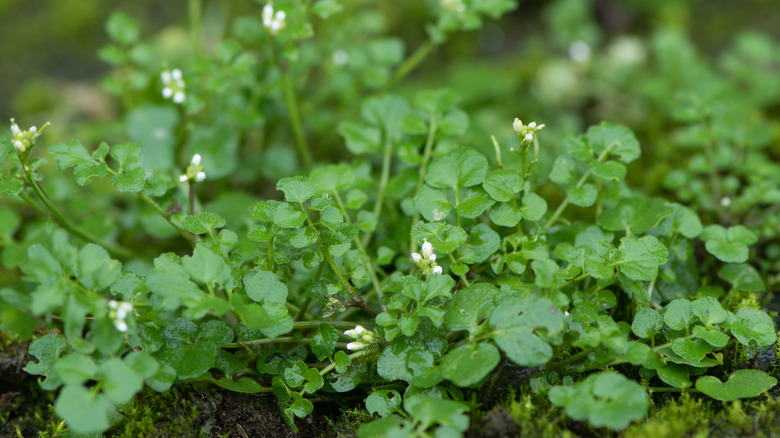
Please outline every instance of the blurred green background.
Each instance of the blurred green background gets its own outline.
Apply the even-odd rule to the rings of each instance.
[[[103,25],[112,10],[121,9],[142,23],[142,36],[155,38],[162,44],[176,44],[186,41],[188,29],[187,1],[119,0],[0,0],[0,114],[31,122],[51,118],[51,113],[65,113],[68,120],[109,119],[116,114],[116,103],[99,90],[99,80],[110,68],[97,57],[98,50],[109,42]],[[662,0],[573,0],[569,1],[521,1],[518,9],[477,31],[458,34],[423,65],[416,78],[438,81],[441,68],[452,70],[460,64],[441,61],[459,60],[468,63],[491,61],[501,63],[533,52],[532,42],[543,40],[545,50],[556,50],[563,55],[575,39],[590,43],[593,51],[602,50],[612,36],[629,35],[643,38],[659,27],[672,25],[685,29],[696,45],[706,53],[715,53],[724,49],[738,32],[748,29],[764,32],[776,39],[780,33],[780,4],[775,0],[724,0],[702,1]],[[387,34],[400,36],[406,41],[407,53],[424,39],[424,24],[428,17],[422,2],[416,0],[396,2],[368,2],[384,10],[388,20]],[[246,14],[259,14],[261,4],[248,0],[204,0],[204,32],[207,43],[216,41],[225,33],[231,17]],[[494,85],[510,79],[500,78]],[[347,7],[355,1],[344,1]]]

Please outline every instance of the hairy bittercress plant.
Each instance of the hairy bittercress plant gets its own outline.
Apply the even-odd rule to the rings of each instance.
[[[165,69],[155,85],[159,65],[130,57],[142,44],[137,25],[127,15],[112,15],[107,28],[114,42],[101,56],[125,72],[108,81],[109,89],[122,97],[130,142],[85,147],[77,139],[48,148],[60,170],[71,169],[77,184],[127,207],[127,214],[106,228],[91,229],[56,204],[40,168],[45,160],[30,155],[43,129],[22,131],[12,119],[11,138],[0,141],[3,193],[39,211],[45,220],[5,229],[4,265],[24,275],[0,289],[1,327],[30,337],[42,324],[46,332],[32,341],[27,372],[42,376],[41,387],[60,391],[54,408],[75,433],[106,431],[117,408],[146,386],[162,392],[178,382],[205,381],[239,393],[273,392],[290,427],[314,410],[310,395],[365,394],[365,408],[380,418],[361,427],[357,436],[459,436],[468,426],[475,394],[491,391],[498,373],[512,365],[533,368],[532,391],[545,395],[572,418],[618,431],[646,415],[653,391],[698,391],[721,401],[758,396],[776,385],[776,379],[757,369],[734,370],[735,356],[754,357],[777,341],[773,320],[756,306],[723,306],[708,283],[714,271],[743,292],[761,290],[764,283],[751,263],[751,251],[762,235],[736,222],[723,222],[719,210],[732,206],[721,199],[658,198],[628,185],[629,164],[641,158],[640,142],[628,126],[604,122],[564,141],[565,152],[543,164],[544,123],[513,121],[517,142],[483,150],[462,142],[470,120],[449,90],[420,90],[410,99],[385,92],[362,100],[359,116],[343,115],[337,128],[352,158],[333,164],[315,161],[301,107],[293,78],[310,67],[295,44],[312,35],[311,14],[326,19],[342,8],[335,0],[305,4],[282,0],[262,5],[261,19],[245,16],[236,26],[238,34],[188,66],[186,92],[180,69]],[[353,72],[357,92],[388,87],[400,80],[453,30],[479,27],[482,15],[498,16],[515,5],[512,1],[480,2],[442,1],[428,41],[402,64],[387,41],[375,45],[382,61]],[[240,161],[257,153],[243,150],[239,138],[252,138],[272,118],[287,117],[284,141],[296,145],[301,175],[276,178],[277,194],[249,188],[257,180]],[[202,203],[198,193],[224,192],[224,202]],[[709,132],[703,148],[717,147],[718,132]],[[698,130],[716,116],[705,114],[694,118]],[[503,163],[501,151],[518,153],[519,161]],[[267,94],[267,82],[279,87],[279,95]],[[702,262],[697,246],[712,255]],[[698,208],[708,211],[703,225]]]

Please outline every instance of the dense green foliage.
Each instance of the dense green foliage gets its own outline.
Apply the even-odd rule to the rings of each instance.
[[[105,27],[111,41],[99,55],[116,70],[102,82],[123,111],[110,141],[72,140],[41,149],[40,142],[57,133],[56,125],[25,129],[11,120],[11,135],[0,139],[0,190],[9,202],[0,208],[2,262],[9,272],[0,279],[0,328],[32,341],[26,372],[41,376],[41,388],[58,391],[55,412],[77,433],[103,432],[144,387],[163,393],[178,382],[205,381],[236,393],[273,393],[289,428],[314,410],[313,397],[358,394],[374,420],[360,427],[358,436],[457,437],[465,432],[482,394],[491,393],[503,368],[527,367],[532,375],[520,396],[544,398],[571,419],[618,431],[645,417],[658,392],[698,393],[723,402],[760,396],[777,385],[776,377],[745,363],[771,350],[777,339],[773,318],[762,307],[779,274],[780,176],[777,124],[769,120],[780,89],[775,71],[780,55],[773,40],[756,33],[742,33],[714,65],[699,54],[680,29],[660,28],[645,40],[621,35],[605,43],[581,2],[556,1],[544,13],[554,33],[544,48],[568,47],[571,59],[536,53],[542,65],[532,80],[535,97],[486,108],[475,104],[482,94],[505,94],[517,87],[498,70],[486,72],[471,66],[434,86],[404,86],[415,67],[461,32],[477,29],[517,7],[512,0],[430,2],[426,42],[408,55],[400,38],[385,34],[385,17],[363,1],[346,10],[337,0],[257,4],[253,15],[230,17],[222,40],[203,46],[200,2],[191,2],[192,54],[167,59],[161,44],[145,39],[139,24],[123,11],[112,14]],[[620,96],[595,113],[608,120],[589,125],[576,110],[584,83],[594,86],[593,96]]]

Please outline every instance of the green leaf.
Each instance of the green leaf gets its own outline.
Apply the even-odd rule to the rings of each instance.
[[[706,355],[712,353],[713,347],[705,341],[698,339],[693,339],[677,338],[672,343],[671,347],[672,351],[687,361],[694,363],[700,362],[704,359]]]
[[[664,320],[658,312],[651,308],[647,307],[644,307],[638,310],[631,326],[633,332],[640,338],[651,338],[655,333],[659,333],[664,324]]]
[[[220,228],[225,226],[225,219],[215,213],[207,212],[202,212],[194,216],[183,213],[174,214],[171,218],[172,222],[179,227],[184,229],[194,234],[206,234],[215,229]]]
[[[211,381],[220,387],[230,391],[248,394],[255,394],[265,392],[267,389],[254,380],[248,377],[242,377],[235,381],[226,377]]]
[[[365,402],[366,410],[372,414],[376,413],[383,417],[385,417],[400,410],[401,402],[402,398],[398,391],[392,390],[376,390],[367,396]]]
[[[402,422],[401,418],[396,415],[392,415],[363,424],[357,431],[357,438],[373,438],[393,436],[392,434],[398,434],[398,438],[407,438],[403,435],[400,435],[399,432],[403,433],[401,427]],[[405,422],[407,427],[411,428],[410,422]]]
[[[383,378],[389,380],[404,380],[411,384],[414,377],[434,368],[434,354],[428,350],[421,337],[412,338],[402,337],[398,337],[391,342],[384,350],[377,361],[377,373]]]
[[[766,290],[766,286],[761,276],[753,265],[746,264],[728,264],[722,267],[721,274],[725,280],[732,284],[732,289],[736,291],[755,292],[760,292]]]
[[[332,194],[337,191],[345,189],[351,186],[355,178],[354,174],[351,167],[344,163],[336,165],[331,165],[323,166],[313,170],[310,175],[311,182],[316,189],[328,192]]]
[[[440,364],[442,376],[459,386],[464,387],[474,385],[479,382],[493,370],[500,360],[500,354],[497,348],[491,344],[483,342],[475,345],[471,344],[464,344],[454,349],[443,357]]]
[[[674,330],[687,330],[693,320],[694,316],[692,309],[691,302],[684,298],[679,298],[669,303],[665,308],[663,317],[666,324]]]
[[[621,244],[619,250],[623,256],[622,260],[619,263],[619,268],[621,272],[631,279],[635,280],[650,281],[658,275],[658,267],[668,261],[668,250],[655,236],[644,236],[638,239],[632,237],[621,239]]]
[[[91,358],[80,354],[69,354],[61,358],[54,363],[53,369],[65,385],[80,385],[93,377],[98,367]]]
[[[475,332],[480,322],[489,315],[495,307],[493,300],[498,292],[497,288],[491,284],[487,283],[474,283],[468,287],[458,291],[453,298],[446,303],[444,307],[444,327],[448,330],[456,331],[459,330],[468,330],[473,333]]]
[[[489,213],[489,218],[494,224],[505,227],[513,227],[517,225],[522,218],[522,213],[520,209],[509,203],[500,203],[493,206]]]
[[[742,344],[748,346],[755,343],[760,346],[770,345],[776,341],[776,333],[774,323],[771,317],[761,310],[749,307],[743,307],[737,311],[735,320],[731,322],[731,334]]]
[[[573,204],[582,207],[590,207],[595,203],[598,195],[598,191],[594,185],[589,183],[585,183],[580,187],[573,187],[567,190],[567,199]]]
[[[467,237],[466,233],[462,228],[442,223],[431,223],[419,222],[412,227],[412,237],[421,242],[426,238],[434,247],[436,253],[447,255],[466,242]]]
[[[708,326],[715,324],[719,324],[727,320],[728,316],[727,312],[723,308],[721,304],[714,298],[705,296],[697,299],[691,303],[691,310],[699,319],[702,323]]]
[[[488,162],[484,155],[469,147],[461,147],[443,156],[437,157],[431,163],[425,178],[426,183],[436,188],[449,188],[456,189],[460,187],[470,187],[479,184],[483,182],[487,173],[488,167]]]
[[[500,236],[486,224],[478,224],[472,228],[470,237],[467,243],[461,247],[461,261],[467,263],[482,263],[495,253],[500,248]]]
[[[690,239],[694,238],[700,235],[703,229],[701,222],[696,212],[689,208],[680,204],[674,203],[667,204],[673,209],[672,214],[663,220],[659,226],[660,233],[664,235],[669,235],[673,232],[677,232]]]
[[[80,385],[68,385],[61,391],[55,403],[55,412],[65,421],[72,432],[83,434],[100,433],[108,429],[110,425],[109,418],[114,410],[113,406],[106,396],[95,393]]]
[[[129,46],[138,42],[140,33],[140,27],[137,21],[124,12],[122,11],[113,11],[106,22],[105,29],[111,39],[125,46]]]
[[[576,164],[570,156],[566,155],[560,155],[555,161],[549,176],[552,181],[557,184],[562,186],[575,183],[576,182],[575,173]]]
[[[247,294],[253,301],[261,303],[270,303],[283,304],[287,301],[288,291],[287,286],[278,279],[274,273],[266,271],[254,271],[245,275],[243,281]]]
[[[666,365],[656,370],[660,379],[669,385],[676,388],[688,388],[693,385],[690,380],[690,367],[686,365],[682,365],[673,363],[667,363]]]
[[[490,172],[482,183],[484,190],[495,200],[499,202],[510,202],[522,189],[522,180],[516,171],[505,169],[497,169]]]
[[[524,218],[531,221],[537,221],[542,218],[547,211],[547,203],[543,198],[536,194],[531,192],[524,195],[522,199],[522,205],[520,210]]]
[[[293,320],[284,304],[276,303],[266,303],[262,306],[253,303],[247,304],[243,303],[237,294],[233,294],[231,300],[239,316],[249,328],[261,331],[266,337],[276,337],[290,332],[293,327]]]
[[[722,382],[717,378],[713,376],[704,376],[699,378],[696,382],[696,388],[703,393],[715,399],[726,402],[744,398],[752,398],[757,397],[777,385],[777,379],[759,370],[744,369],[733,372],[726,382]]]
[[[622,162],[627,164],[633,161],[639,157],[641,153],[639,143],[634,134],[630,129],[622,125],[611,124],[607,122],[603,122],[599,125],[589,127],[586,135],[588,143],[594,148],[597,154],[600,154],[604,149],[609,148],[610,154],[618,156]]]
[[[604,210],[598,217],[598,224],[604,229],[610,231],[624,231],[628,233],[635,234],[644,233],[658,225],[663,219],[669,216],[674,212],[673,208],[668,205],[666,201],[658,198],[643,199],[641,198],[627,198],[620,200],[614,208]]]
[[[481,215],[485,210],[489,208],[495,203],[481,187],[477,186],[464,191],[466,193],[461,195],[460,203],[457,206],[456,210],[459,216],[470,219],[474,219]]]
[[[552,357],[553,351],[549,342],[560,343],[559,336],[564,328],[564,320],[563,313],[556,308],[549,299],[532,296],[519,297],[515,296],[508,296],[498,303],[489,320],[494,330],[491,335],[497,344],[509,359],[522,366],[539,366],[548,362]]]
[[[590,168],[593,174],[597,177],[606,180],[610,180],[619,182],[625,179],[627,171],[625,164],[615,161],[608,161],[606,162],[596,162],[591,165]]]
[[[297,176],[293,177],[288,177],[280,179],[276,185],[277,190],[283,191],[285,195],[285,200],[289,202],[301,203],[311,198],[314,193],[314,187],[311,183],[308,178],[301,176]]]
[[[348,150],[356,155],[360,155],[368,153],[378,152],[380,149],[381,131],[377,128],[353,122],[343,121],[338,125],[338,132],[344,137]]]
[[[468,411],[468,408],[465,404],[453,401],[430,397],[425,395],[414,395],[404,399],[404,410],[412,415],[415,420],[420,423],[419,428],[424,430],[434,425],[440,425],[438,430],[447,429],[457,431],[455,436],[459,436],[458,432],[465,432],[468,427],[469,421],[469,417],[464,413]]]
[[[211,285],[218,283],[226,290],[232,290],[235,285],[231,273],[230,268],[222,257],[214,253],[203,244],[199,244],[195,249],[192,256],[184,256],[182,259],[182,265],[190,275],[192,279],[204,284]]]
[[[99,290],[107,288],[118,280],[121,272],[122,267],[120,262],[111,259],[107,251],[103,248],[92,243],[88,243],[79,251],[76,264],[76,275],[80,283],[87,288]]]
[[[700,236],[705,243],[705,247],[709,253],[713,255],[722,261],[729,263],[742,263],[748,260],[749,253],[748,246],[756,243],[758,239],[756,235],[746,227],[740,225],[736,225],[726,229],[720,225],[711,225],[704,228]]]
[[[714,347],[719,348],[725,347],[730,339],[730,337],[716,328],[706,328],[698,325],[693,327],[692,334],[696,337],[705,341]]]
[[[334,350],[339,337],[338,331],[331,325],[327,323],[321,323],[316,334],[312,339],[310,346],[311,350],[320,361],[332,354]]]
[[[335,14],[341,11],[343,8],[342,4],[335,0],[321,0],[311,6],[310,12],[317,15],[320,19],[326,19]]]
[[[621,430],[626,428],[631,422],[644,418],[649,406],[649,400],[643,387],[637,383],[613,372],[603,372],[598,374],[594,374],[573,386],[556,386],[551,389],[548,395],[551,402],[557,406],[564,407],[566,412],[572,419],[580,421],[587,421],[594,427],[606,427],[613,430]]]
[[[103,391],[107,398],[116,404],[124,404],[130,401],[134,395],[142,389],[143,385],[143,379],[136,374],[125,362],[118,358],[112,358],[100,364],[97,370],[97,380],[101,382]]]
[[[135,374],[144,379],[149,379],[156,375],[160,369],[160,363],[152,357],[139,351],[133,351],[124,358],[125,363],[132,369]]]
[[[111,156],[119,163],[118,175],[113,177],[112,183],[118,191],[125,192],[138,192],[142,190],[145,184],[146,172],[138,163],[138,156],[141,150],[140,146],[134,143],[125,143],[123,144],[115,145],[110,151]]]
[[[125,125],[131,140],[141,146],[140,156],[144,168],[168,171],[175,165],[174,154],[177,140],[174,131],[179,122],[179,115],[175,107],[168,105],[155,105],[146,103],[139,106],[128,112],[125,118]]]
[[[73,140],[65,144],[57,144],[50,147],[49,152],[53,154],[58,164],[58,169],[65,169],[73,167],[78,184],[82,186],[88,184],[93,179],[105,176],[107,172],[107,167],[105,163],[97,161],[89,154],[81,143],[77,140]]]

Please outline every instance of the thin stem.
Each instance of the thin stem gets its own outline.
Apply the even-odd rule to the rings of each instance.
[[[283,64],[277,50],[275,40],[271,39],[271,48],[274,61],[280,72],[286,102],[299,154],[303,162],[304,169],[308,171],[313,167],[313,159],[311,151],[308,145],[304,134],[302,122],[296,98],[293,84],[287,70]]]
[[[500,145],[499,145],[495,135],[491,135],[491,140],[494,147],[496,158],[498,168],[503,168]]]
[[[459,275],[459,277],[465,287],[469,287],[470,285],[464,274],[464,275]],[[452,263],[457,263],[452,253],[448,254],[448,255]]]
[[[240,348],[245,346],[262,345],[276,343],[310,344],[313,340],[313,338],[278,337],[273,338],[266,338],[253,340],[241,341],[242,342],[224,344],[222,348]],[[346,343],[337,343],[336,346],[341,348],[345,348]]]
[[[373,213],[375,218],[379,218],[381,213],[382,207],[384,200],[384,193],[389,180],[392,160],[392,148],[393,144],[388,133],[384,133],[385,138],[384,147],[384,152],[381,177],[377,191],[377,196],[374,207]],[[371,240],[373,234],[369,231],[364,237],[362,241],[363,246],[368,246]]]
[[[134,257],[136,255],[131,251],[121,246],[100,240],[70,222],[48,198],[37,183],[32,177],[27,166],[23,163],[22,167],[28,184],[36,194],[36,195],[46,208],[50,211],[53,218],[56,221],[64,228],[71,233],[87,241],[101,246],[118,258],[127,259]]]
[[[438,128],[438,114],[433,114],[430,119],[429,128],[423,152],[423,157],[418,174],[419,179],[415,189],[415,195],[419,192],[424,182],[430,160],[435,139],[436,132]],[[412,236],[410,239],[410,252],[415,252],[417,249],[417,242]],[[420,216],[419,212],[416,212],[412,220],[412,224],[416,223],[420,220]]]
[[[189,201],[190,214],[191,216],[195,216],[195,198],[194,183],[190,181],[189,184],[189,191],[188,195]]]
[[[679,392],[683,393],[683,392],[687,393],[692,392],[701,392],[695,388],[684,388],[686,389],[681,388],[667,387],[648,387],[647,390],[651,393],[664,393]]]
[[[547,221],[544,227],[545,229],[549,229],[550,226],[555,223],[555,222],[565,209],[568,205],[570,201],[568,195],[566,197],[553,214],[551,218]],[[600,155],[597,160],[598,164],[604,162],[607,157],[609,152],[614,145],[615,144],[609,144]],[[581,178],[576,185],[575,188],[579,189],[583,186],[589,177],[592,171],[590,167]]]
[[[389,89],[393,87],[418,66],[430,53],[435,46],[431,39],[427,40],[421,45],[396,69],[387,85],[384,89]]]
[[[202,49],[202,0],[189,0],[188,4],[190,24],[191,38],[193,46],[197,55],[202,55]]]
[[[362,350],[355,353],[348,355],[347,357],[351,360],[362,356],[368,354],[369,350]],[[327,373],[334,369],[336,365],[335,362],[333,362],[321,370],[320,369],[320,374],[323,376]]]
[[[545,368],[547,370],[558,370],[585,357],[597,349],[593,347],[588,349],[581,351],[567,358],[555,363],[547,365]]]

